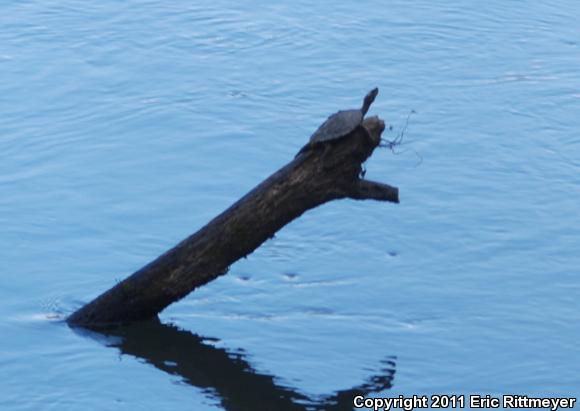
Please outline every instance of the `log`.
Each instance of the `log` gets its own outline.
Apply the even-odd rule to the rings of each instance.
[[[362,165],[380,143],[384,122],[377,117],[369,117],[346,138],[307,150],[269,177],[197,232],[184,240],[176,246],[76,311],[66,319],[70,325],[96,329],[154,318],[167,306],[181,299],[195,289],[226,273],[234,262],[252,252],[284,226],[308,210],[332,200],[348,198],[360,200],[369,199],[398,203],[398,189],[385,184],[361,179]]]

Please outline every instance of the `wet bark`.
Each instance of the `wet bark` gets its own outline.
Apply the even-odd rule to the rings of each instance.
[[[67,322],[72,325],[97,328],[143,320],[153,318],[167,306],[181,299],[195,289],[226,273],[232,263],[252,252],[284,226],[308,210],[332,200],[348,198],[360,200],[371,199],[398,203],[398,189],[385,184],[361,179],[362,165],[379,144],[384,124],[377,116],[366,119],[351,135],[336,142],[307,150],[268,178],[194,234],[69,316]]]

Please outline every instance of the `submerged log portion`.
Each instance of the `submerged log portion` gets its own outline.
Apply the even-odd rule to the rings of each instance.
[[[252,252],[284,226],[308,210],[332,200],[348,198],[360,200],[371,199],[398,203],[398,189],[385,184],[361,179],[362,165],[380,143],[384,122],[376,116],[367,119],[346,138],[304,152],[264,181],[194,234],[69,316],[67,322],[71,325],[93,328],[105,327],[153,318],[167,306],[179,300],[198,287],[226,273],[232,263]]]

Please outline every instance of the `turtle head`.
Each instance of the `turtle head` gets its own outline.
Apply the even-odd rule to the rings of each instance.
[[[361,110],[364,118],[368,110],[378,94],[378,88],[374,88],[365,96]]]

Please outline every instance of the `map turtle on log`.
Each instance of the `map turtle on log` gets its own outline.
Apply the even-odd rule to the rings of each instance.
[[[364,98],[362,107],[360,109],[342,110],[331,115],[312,135],[308,143],[298,152],[297,156],[317,146],[330,142],[334,142],[350,135],[362,122],[371,105],[374,101],[378,93],[378,88],[374,88]]]

